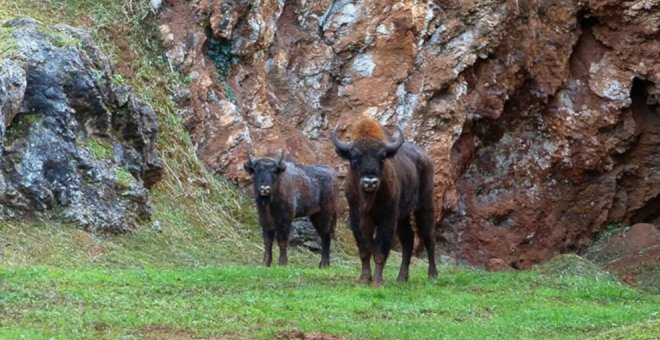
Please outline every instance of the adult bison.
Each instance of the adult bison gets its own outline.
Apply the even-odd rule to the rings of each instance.
[[[372,254],[376,265],[374,285],[381,285],[383,281],[382,274],[391,246],[393,236],[396,229],[401,242],[403,254],[398,281],[407,281],[414,240],[414,234],[411,225],[411,215],[414,214],[418,233],[426,248],[429,262],[428,273],[430,278],[437,277],[437,272],[434,254],[435,241],[434,232],[433,167],[431,160],[422,149],[410,143],[404,142],[403,132],[399,126],[396,140],[391,141],[379,124],[369,118],[364,118],[354,125],[351,131],[351,142],[341,142],[337,137],[337,127],[331,135],[337,154],[342,158],[351,162],[345,186],[346,195],[349,205],[350,225],[359,250],[362,267],[360,281],[365,283],[372,281],[370,259]]]
[[[331,168],[319,165],[305,166],[285,160],[283,152],[279,159],[263,158],[254,160],[248,153],[248,160],[244,164],[245,170],[251,174],[254,182],[255,198],[260,223],[262,228],[265,247],[263,261],[264,266],[270,266],[272,259],[272,245],[275,237],[278,241],[280,250],[279,265],[286,265],[288,261],[287,254],[288,238],[293,220],[297,217],[309,216],[310,220],[321,238],[322,256],[319,267],[328,267],[330,262],[329,253],[331,239],[335,229],[337,214],[337,199],[338,187],[335,173]]]

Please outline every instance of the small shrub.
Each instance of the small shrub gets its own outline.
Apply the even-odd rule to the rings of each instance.
[[[227,78],[231,73],[232,65],[237,63],[239,60],[238,56],[231,54],[231,41],[225,39],[217,38],[211,35],[208,45],[208,56],[214,63],[217,69],[216,75],[220,84],[222,85],[226,96],[229,101],[235,103],[235,96],[231,88],[227,82]]]

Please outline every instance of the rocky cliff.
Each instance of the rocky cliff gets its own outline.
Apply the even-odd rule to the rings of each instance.
[[[156,155],[155,144],[157,129],[156,114],[151,107],[137,100],[131,88],[123,84],[121,76],[113,72],[111,64],[91,38],[87,31],[64,25],[47,26],[32,18],[21,18],[8,21],[1,26],[0,69],[0,220],[33,217],[55,218],[74,223],[87,230],[117,232],[133,229],[137,221],[150,218],[150,211],[147,188],[162,177],[161,162]]]
[[[576,0],[523,1],[511,0],[460,1],[243,0],[168,0],[160,11],[161,33],[171,67],[181,72],[189,87],[177,90],[177,101],[199,155],[212,170],[244,184],[247,179],[240,166],[248,148],[261,155],[282,149],[300,161],[330,163],[344,174],[347,166],[335,156],[328,134],[336,124],[344,131],[360,115],[371,115],[390,128],[399,123],[404,129],[407,138],[423,146],[435,160],[439,240],[450,253],[472,263],[491,266],[523,268],[551,257],[554,253],[583,249],[603,226],[613,223],[657,222],[660,214],[660,9],[658,1]]]

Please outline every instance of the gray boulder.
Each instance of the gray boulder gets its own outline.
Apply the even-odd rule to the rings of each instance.
[[[321,251],[321,240],[312,223],[308,218],[300,218],[295,220],[292,224],[291,231],[289,235],[289,241],[291,245],[296,246],[303,246],[308,248],[314,251]]]
[[[84,229],[115,232],[131,230],[137,221],[151,218],[147,189],[162,177],[162,164],[156,154],[156,135],[158,127],[155,112],[151,107],[137,100],[132,90],[114,80],[112,66],[86,31],[65,25],[45,26],[30,17],[8,20],[3,26],[10,31],[11,41],[2,43],[11,47],[1,54],[0,70],[0,219],[35,217],[56,218],[75,223]]]

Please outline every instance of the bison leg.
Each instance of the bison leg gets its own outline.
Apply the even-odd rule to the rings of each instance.
[[[421,240],[424,244],[427,251],[428,261],[429,262],[428,273],[429,278],[436,278],[438,274],[435,259],[435,231],[433,211],[433,210],[418,211],[415,213],[415,217]]]
[[[336,215],[325,215],[321,213],[318,213],[309,217],[321,239],[321,243],[322,253],[321,261],[319,265],[320,268],[328,267],[330,263],[330,248],[332,235],[336,221]]]
[[[362,283],[368,283],[372,281],[371,264],[370,266],[371,254],[369,245],[366,240],[363,236],[361,229],[361,225],[360,218],[358,212],[351,208],[350,215],[350,223],[352,232],[358,248],[359,254],[361,261],[361,274],[359,280]],[[366,236],[371,238],[371,233]]]
[[[398,235],[401,243],[402,249],[402,260],[398,276],[397,281],[402,282],[408,281],[409,275],[409,267],[411,259],[414,243],[414,234],[411,225],[410,221],[410,217],[406,217],[399,221],[398,230]]]
[[[330,263],[330,257],[329,252],[331,241],[331,237],[327,234],[323,234],[325,235],[321,235],[322,256],[321,261],[318,268],[322,268],[329,267]]]
[[[290,232],[292,222],[293,218],[293,214],[287,214],[286,208],[280,208],[283,212],[280,214],[275,222],[276,224],[276,239],[277,239],[280,252],[279,259],[279,265],[287,265],[288,261],[287,250],[288,243],[288,239]]]
[[[263,265],[267,267],[271,266],[272,260],[272,248],[274,236],[274,231],[269,231],[265,230],[263,232],[264,248]]]
[[[287,265],[288,261],[287,252],[288,240],[286,235],[282,236],[279,233],[278,238],[278,244],[280,251],[279,261],[278,264],[283,266]]]
[[[391,243],[394,233],[394,229],[390,221],[383,223],[378,228],[375,240],[374,259],[375,265],[376,263],[374,285],[379,286],[383,284],[383,270],[391,247]]]

